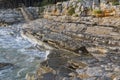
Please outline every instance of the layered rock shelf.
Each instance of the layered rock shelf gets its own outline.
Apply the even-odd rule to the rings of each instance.
[[[64,22],[46,19],[39,19],[31,22],[27,24],[24,24],[23,29],[21,33],[22,36],[27,39],[36,44],[37,44],[39,49],[50,50],[50,54],[48,55],[48,59],[40,64],[40,66],[34,75],[32,76],[27,75],[27,79],[30,80],[33,78],[39,80],[119,80],[120,78],[120,58],[119,60],[120,52],[120,33],[119,24],[115,24],[118,26],[112,25],[110,24],[109,26],[101,23],[100,24],[96,24],[91,22],[90,21],[88,25],[88,21],[86,20],[86,16],[83,21],[85,22]]]
[[[99,0],[92,1],[92,0],[88,1],[89,0],[69,0],[64,2],[59,2],[56,4],[45,6],[40,8],[38,7],[32,7],[26,8],[26,7],[14,9],[0,10],[0,26],[4,26],[15,23],[16,24],[19,22],[27,22],[22,26],[21,35],[22,37],[29,40],[30,42],[35,44],[37,49],[41,50],[46,51],[47,60],[40,61],[40,64],[38,68],[35,73],[30,73],[26,74],[26,80],[120,80],[120,12],[120,7],[119,5],[115,6],[110,3],[109,5],[104,3],[103,3],[96,5],[99,2]],[[0,63],[0,70],[2,70],[14,67],[14,65],[9,63]],[[104,16],[97,16],[99,12]],[[93,12],[96,11],[97,9],[97,13],[93,15]],[[92,5],[93,1],[98,2],[93,4]],[[38,19],[36,18],[41,17]],[[106,8],[109,7],[109,9]]]

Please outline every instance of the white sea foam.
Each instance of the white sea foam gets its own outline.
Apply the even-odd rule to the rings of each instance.
[[[28,68],[22,68],[24,69],[20,69],[17,73],[17,77],[20,77],[23,71],[24,71]]]
[[[16,25],[12,26],[14,27],[10,26],[6,28],[0,28],[0,61],[4,62],[8,62],[13,64],[18,67],[14,68],[10,70],[8,69],[0,71],[0,80],[24,80],[25,76],[26,73],[28,72],[32,72],[36,70],[36,65],[40,62],[41,57],[42,58],[48,59],[47,58],[48,53],[49,55],[49,51],[43,52],[45,51],[41,52],[40,51],[34,48],[32,49],[26,49],[32,46],[34,47],[34,45],[19,36],[19,33],[15,33],[20,30],[16,28],[20,27],[18,26],[14,26]],[[39,57],[40,59],[38,60],[34,59],[37,57]],[[15,36],[11,35],[11,33],[16,35]]]

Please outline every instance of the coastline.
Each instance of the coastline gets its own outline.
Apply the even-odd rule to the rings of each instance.
[[[37,19],[28,23],[23,26],[23,35],[27,37],[34,42],[41,46],[40,42],[44,42],[42,44],[46,44],[50,46],[42,46],[47,49],[45,50],[50,50],[50,54],[48,56],[47,60],[40,63],[40,66],[36,72],[35,76],[38,76],[34,78],[45,80],[43,79],[51,77],[50,80],[55,79],[53,78],[57,75],[56,79],[62,79],[66,78],[72,80],[74,79],[72,78],[85,79],[90,79],[92,78],[94,80],[95,77],[93,76],[98,76],[98,78],[112,79],[111,78],[112,75],[116,75],[115,79],[117,76],[118,78],[119,73],[118,69],[116,73],[115,68],[115,66],[118,68],[119,62],[117,63],[113,63],[115,62],[108,59],[111,57],[118,57],[120,48],[119,47],[120,43],[119,40],[120,38],[118,34],[119,34],[119,31],[114,31],[117,29],[119,30],[119,28],[115,27],[104,26],[90,25],[75,23],[69,23],[65,22],[65,23],[55,21],[47,19]],[[106,66],[109,67],[112,65],[113,67],[110,68],[110,72],[112,69],[113,71],[110,76],[109,74],[109,70],[107,70]],[[60,66],[61,67],[63,68],[63,71],[61,72]],[[67,76],[60,74],[63,73],[67,74]],[[47,47],[52,46],[50,47],[53,47],[53,49]],[[118,61],[119,58],[118,58],[114,61]],[[101,72],[100,72],[96,70],[101,70]],[[79,71],[84,71],[80,73],[79,72]],[[102,75],[100,74],[104,74],[104,76]],[[67,72],[63,72],[66,71],[67,69]],[[47,77],[44,76],[49,76]],[[69,26],[69,30],[68,28]],[[92,70],[92,74],[91,72]]]
[[[39,12],[33,12],[39,10],[36,7],[32,12],[32,8],[31,7],[29,11],[28,8],[22,8],[24,9],[20,12],[16,10],[8,10],[2,13],[0,25],[6,26],[7,25],[12,24],[23,21],[24,22],[21,28],[22,28],[21,33],[20,33],[23,38],[36,45],[37,49],[46,52],[45,56],[45,60],[39,62],[39,66],[35,73],[27,74],[26,75],[26,79],[29,80],[119,80],[120,78],[120,46],[120,20],[119,13],[115,16],[114,14],[109,13],[109,15],[108,16],[100,17],[94,15],[94,17],[90,12],[91,16],[80,14],[84,12],[84,9],[82,12],[82,6],[83,6],[81,2],[77,0],[72,0],[64,2],[59,2],[55,5],[50,5],[43,7],[45,8],[42,13],[38,11]],[[32,18],[39,15],[36,14],[41,14],[38,19]],[[116,6],[116,11],[120,12]],[[4,14],[10,16],[4,16]],[[88,9],[89,7],[91,5],[88,5]]]

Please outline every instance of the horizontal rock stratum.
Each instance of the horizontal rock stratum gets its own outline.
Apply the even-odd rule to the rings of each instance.
[[[21,33],[22,36],[27,39],[34,43],[39,45],[41,49],[42,48],[46,50],[50,50],[50,53],[47,60],[41,63],[39,69],[37,70],[34,78],[40,80],[67,80],[65,79],[74,80],[101,80],[107,80],[105,79],[112,80],[117,80],[119,79],[120,71],[120,58],[119,60],[120,54],[120,31],[119,27],[94,24],[95,23],[88,24],[88,21],[81,22],[63,22],[45,19],[37,19],[39,20],[32,21],[29,23],[23,25],[23,29]],[[34,76],[31,76],[27,75],[28,79],[28,80]]]

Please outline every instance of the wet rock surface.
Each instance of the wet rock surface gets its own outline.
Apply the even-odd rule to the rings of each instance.
[[[48,59],[40,64],[40,66],[36,72],[35,77],[39,80],[119,80],[120,70],[120,62],[119,58],[120,54],[120,36],[119,27],[113,26],[92,25],[90,24],[85,23],[65,22],[59,22],[51,20],[43,19],[39,19],[24,25],[21,34],[24,38],[26,38],[32,42],[41,46],[45,49],[50,50],[50,54],[48,55]]]
[[[0,63],[0,70],[8,69],[9,68],[14,67],[14,65],[10,63]]]

